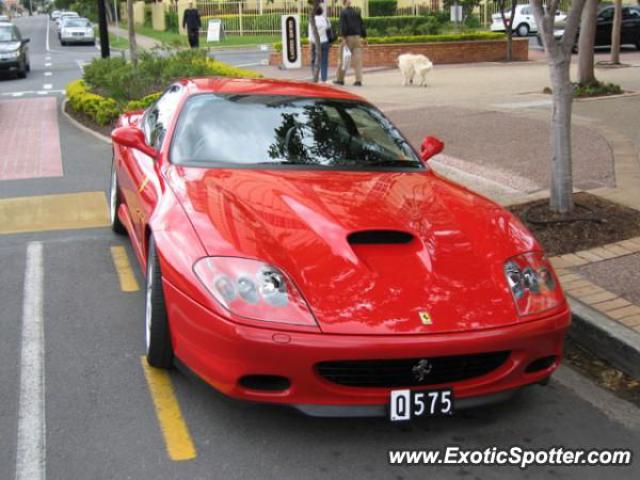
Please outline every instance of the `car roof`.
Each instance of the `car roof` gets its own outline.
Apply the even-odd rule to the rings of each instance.
[[[189,89],[191,94],[204,93],[213,93],[259,95],[280,95],[354,100],[368,103],[365,99],[348,91],[321,84],[289,80],[263,79],[244,79],[224,77],[204,77],[198,78],[185,79],[180,82]]]

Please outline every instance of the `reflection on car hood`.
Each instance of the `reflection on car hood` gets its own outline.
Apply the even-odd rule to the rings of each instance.
[[[20,48],[21,42],[11,41],[9,42],[0,42],[0,52],[9,52],[14,51]]]
[[[540,249],[535,240],[510,214],[494,204],[429,172],[420,173],[203,169],[173,166],[165,175],[190,218],[209,255],[237,256],[260,259],[283,269],[302,291],[324,332],[344,334],[397,334],[438,333],[489,328],[515,323],[518,319],[503,273],[504,260],[518,253]],[[413,241],[403,244],[355,244],[348,241],[350,233],[368,230],[388,230],[405,232],[413,236]],[[428,313],[431,323],[425,320],[424,312]]]

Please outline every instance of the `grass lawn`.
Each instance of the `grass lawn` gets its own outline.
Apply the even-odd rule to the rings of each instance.
[[[204,41],[207,36],[201,36],[201,46],[217,47],[240,46],[247,46],[265,44],[271,44],[280,40],[280,36],[229,36],[220,42],[214,42],[208,43]],[[187,36],[178,33],[166,31],[156,31],[151,28],[142,26],[137,26],[135,32],[173,46],[188,46]],[[126,29],[126,24],[122,27]]]
[[[109,35],[109,40],[110,46],[111,48],[120,49],[128,49],[129,47],[129,43],[128,39],[121,37],[117,36],[110,32]]]

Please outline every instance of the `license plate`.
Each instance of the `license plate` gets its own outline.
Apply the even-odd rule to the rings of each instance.
[[[406,421],[416,417],[424,416],[453,415],[454,411],[454,395],[452,389],[445,389],[422,391],[405,389],[391,391],[390,402],[390,421]]]
[[[71,34],[74,36],[83,36],[83,34],[82,33],[74,32]]]

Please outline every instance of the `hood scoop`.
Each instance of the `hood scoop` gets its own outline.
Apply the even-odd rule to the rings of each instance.
[[[403,231],[395,230],[366,230],[354,232],[348,235],[347,240],[350,245],[393,245],[391,244],[405,245],[411,242],[415,237],[411,234]]]

